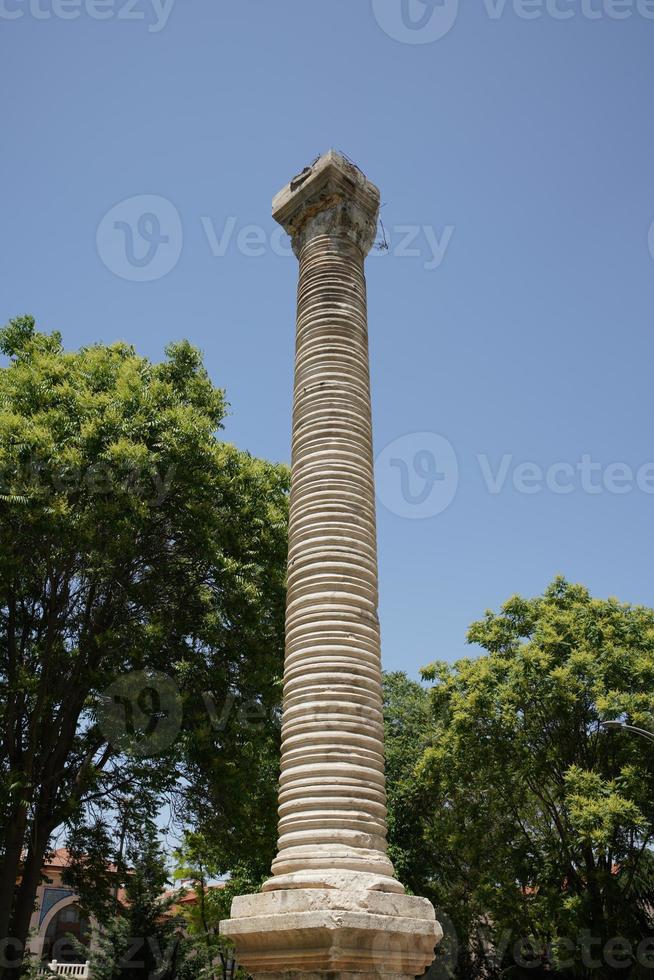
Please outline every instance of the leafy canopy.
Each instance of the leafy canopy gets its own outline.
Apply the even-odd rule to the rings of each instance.
[[[636,962],[636,948],[654,927],[651,846],[654,835],[654,763],[650,743],[625,733],[606,731],[603,720],[621,718],[644,728],[654,729],[654,610],[591,597],[587,589],[559,578],[538,598],[511,597],[498,614],[491,612],[471,627],[467,638],[487,651],[481,658],[433,664],[422,672],[431,683],[431,737],[416,769],[423,806],[422,830],[433,852],[432,895],[455,915],[460,933],[471,937],[482,922],[496,945],[502,936],[533,938],[535,955],[572,971],[571,976],[604,975],[604,961],[588,974],[582,946],[584,929],[598,942],[597,950],[612,937],[625,936],[633,950],[624,962]]]
[[[286,469],[254,458],[217,438],[226,410],[225,394],[211,383],[200,354],[186,341],[168,346],[163,363],[152,363],[124,342],[65,351],[60,334],[38,333],[32,318],[22,316],[0,332],[0,350],[9,360],[0,370],[0,935],[26,936],[43,857],[56,827],[80,819],[88,828],[119,793],[171,789],[185,773],[191,786],[200,759],[210,751],[214,730],[205,705],[276,700],[282,656],[288,474]],[[249,730],[247,744],[231,739],[229,754],[218,752],[212,762],[213,779],[231,786],[225,823],[235,826],[257,758],[257,733]],[[114,698],[119,722],[108,725],[102,709]],[[159,689],[162,675],[167,675],[175,694],[172,705]],[[22,856],[24,860],[20,889],[13,895]],[[115,682],[122,684],[119,698],[111,695]]]

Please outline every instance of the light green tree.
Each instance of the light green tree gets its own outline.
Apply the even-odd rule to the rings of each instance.
[[[11,937],[15,963],[0,970],[3,980],[18,973],[45,853],[56,828],[99,806],[118,792],[135,791],[150,769],[170,788],[192,756],[194,714],[206,690],[218,705],[236,697],[273,701],[282,663],[288,471],[251,457],[217,438],[226,410],[225,394],[211,383],[198,352],[187,341],[169,346],[163,363],[154,364],[123,343],[65,351],[60,335],[39,333],[31,317],[21,317],[0,332],[0,351],[8,359],[0,371],[0,937]],[[236,744],[214,764],[216,778],[252,769],[254,732],[245,752]],[[230,819],[238,819],[238,799],[231,800]],[[160,690],[164,673],[172,685]]]
[[[416,770],[422,796],[424,836],[432,851],[431,895],[456,919],[461,947],[468,953],[476,947],[490,970],[494,959],[487,951],[495,948],[495,965],[530,974],[540,964],[570,977],[612,977],[616,969],[636,971],[648,954],[638,947],[654,928],[654,879],[651,846],[654,835],[654,759],[649,742],[603,729],[602,720],[622,717],[644,728],[654,729],[654,610],[593,598],[585,588],[557,578],[540,598],[512,597],[501,610],[472,625],[467,638],[484,649],[484,655],[452,664],[436,663],[422,672],[431,683],[432,739]]]

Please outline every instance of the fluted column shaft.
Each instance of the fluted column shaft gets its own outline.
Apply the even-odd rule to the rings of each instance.
[[[281,776],[279,802],[279,851],[261,894],[235,897],[230,920],[221,923],[221,933],[235,941],[239,962],[261,980],[412,980],[434,959],[434,947],[442,934],[429,901],[404,894],[387,856],[380,641],[377,611],[377,558],[364,260],[375,237],[380,191],[343,155],[331,150],[297,175],[273,200],[273,215],[290,235],[300,264],[296,348]]]
[[[290,516],[279,853],[272,870],[277,874],[327,867],[392,875],[386,852],[386,822],[376,539],[364,253],[348,237],[324,233],[308,240],[300,252]]]

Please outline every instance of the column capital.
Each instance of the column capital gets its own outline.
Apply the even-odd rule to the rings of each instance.
[[[375,240],[380,202],[380,191],[357,167],[338,152],[331,149],[289,182],[273,199],[273,217],[291,237],[294,251],[298,258],[306,242],[325,234],[352,240],[366,256]]]

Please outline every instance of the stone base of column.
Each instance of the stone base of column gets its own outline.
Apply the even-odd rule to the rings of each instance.
[[[399,974],[359,973],[333,971],[316,973],[296,972],[298,971],[291,972],[258,974],[257,976],[265,977],[265,980],[380,980],[380,976],[385,980],[407,980],[407,974]],[[414,980],[413,974],[409,980]]]
[[[339,970],[322,973],[305,973],[303,969],[301,973],[295,971],[291,973],[261,973],[256,975],[266,978],[264,980],[379,980],[380,976],[385,980],[407,980],[407,973],[343,973]],[[411,974],[410,980],[414,980],[413,974]]]
[[[232,903],[231,920],[221,923],[221,933],[234,941],[238,962],[255,977],[267,980],[339,980],[408,980],[422,974],[433,961],[435,947],[443,935],[429,900],[385,892],[308,889],[290,889],[239,897]]]

